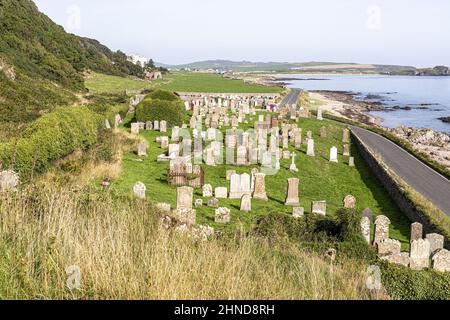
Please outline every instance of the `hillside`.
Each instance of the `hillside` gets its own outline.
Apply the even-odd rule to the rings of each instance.
[[[277,62],[257,62],[243,61],[213,60],[203,61],[180,65],[174,65],[156,64],[164,67],[174,69],[217,69],[223,71],[246,72],[294,72],[298,73],[305,72],[317,72],[356,73],[375,73],[398,74],[409,74],[414,75],[417,68],[406,66],[381,65],[350,63],[322,62],[307,62],[299,63]]]
[[[107,74],[121,76],[129,75],[142,76],[143,72],[142,68],[127,61],[125,53],[112,51],[97,41],[66,33],[64,29],[38,10],[35,4],[30,0],[0,0],[0,56],[0,109],[5,110],[0,117],[0,121],[26,122],[35,118],[58,105],[66,105],[76,101],[75,93],[85,91],[83,72],[87,70],[91,70]]]

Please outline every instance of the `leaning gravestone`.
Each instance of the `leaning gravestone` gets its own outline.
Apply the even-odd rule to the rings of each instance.
[[[145,184],[141,182],[137,182],[134,186],[133,189],[134,195],[137,197],[141,199],[145,199],[146,195],[146,188]]]

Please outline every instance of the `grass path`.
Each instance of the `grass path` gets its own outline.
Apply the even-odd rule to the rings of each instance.
[[[316,157],[306,157],[306,145],[302,145],[301,151],[297,150],[296,164],[300,171],[293,175],[289,170],[290,160],[281,160],[281,169],[275,176],[266,176],[266,187],[269,198],[268,202],[252,200],[252,213],[239,212],[240,200],[236,199],[220,199],[220,205],[231,209],[232,219],[230,224],[224,226],[214,222],[214,209],[206,206],[197,209],[197,223],[210,225],[218,230],[227,231],[234,231],[241,227],[247,230],[253,225],[257,217],[266,215],[271,212],[275,212],[290,215],[293,208],[284,205],[288,178],[297,176],[300,180],[300,201],[307,215],[311,210],[311,200],[327,200],[327,214],[333,215],[342,205],[343,198],[348,194],[354,195],[357,200],[357,209],[361,211],[368,207],[372,209],[374,216],[383,214],[391,218],[391,237],[401,241],[404,249],[409,246],[409,223],[386,193],[357,152],[356,147],[352,146],[351,151],[355,158],[356,167],[348,167],[348,157],[342,156],[342,131],[343,127],[337,124],[311,119],[302,119],[298,122],[303,131],[303,139],[309,129],[314,132]],[[141,131],[141,135],[149,142],[149,157],[141,159],[134,153],[124,154],[122,175],[112,184],[118,192],[131,195],[133,185],[138,181],[142,181],[147,187],[147,194],[149,201],[170,203],[173,208],[176,204],[176,188],[167,185],[168,162],[156,162],[156,157],[164,152],[155,141],[156,137],[164,134],[153,131]],[[229,181],[226,181],[226,169],[234,169],[239,173],[250,173],[251,167],[238,167],[223,165],[212,167],[203,165],[206,183],[210,183],[213,187],[226,186],[229,190]],[[332,145],[339,148],[339,163],[329,163],[329,150]],[[319,132],[321,126],[327,127],[327,138],[320,138]],[[194,194],[194,199],[202,198],[202,189],[197,189]],[[248,123],[247,127],[252,127],[252,123]],[[291,151],[295,150],[291,145]],[[204,204],[208,203],[205,198]]]

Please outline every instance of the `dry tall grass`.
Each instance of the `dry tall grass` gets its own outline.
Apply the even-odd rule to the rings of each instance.
[[[279,249],[270,246],[260,239],[249,237],[228,240],[218,239],[198,243],[182,235],[171,233],[159,227],[159,215],[148,202],[124,198],[116,199],[107,193],[67,186],[60,188],[42,182],[16,193],[0,195],[0,298],[77,299],[365,299],[371,297],[365,288],[365,266],[355,261],[333,266],[324,257],[302,252],[294,247],[286,246]],[[65,269],[70,266],[79,266],[81,273],[81,288],[73,290],[67,288],[68,276]]]

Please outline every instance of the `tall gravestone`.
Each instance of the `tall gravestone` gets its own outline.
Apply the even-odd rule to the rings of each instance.
[[[375,222],[375,233],[374,244],[375,244],[382,241],[382,240],[389,239],[389,226],[391,222],[390,222],[389,218],[383,215],[380,215],[376,217]]]
[[[288,181],[288,187],[286,201],[285,200],[285,205],[295,206],[299,206],[300,205],[299,196],[299,179],[297,178],[289,178]]]

